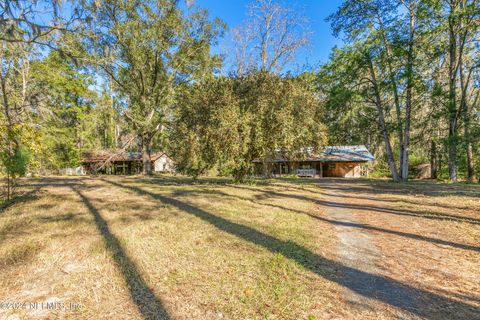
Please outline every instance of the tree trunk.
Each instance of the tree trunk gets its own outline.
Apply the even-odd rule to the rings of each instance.
[[[149,134],[145,133],[142,137],[142,150],[143,170],[143,174],[146,175],[151,175],[152,173],[151,157],[151,139]]]
[[[400,167],[400,175],[403,181],[408,181],[409,157],[410,129],[413,94],[413,75],[414,53],[415,25],[415,19],[416,1],[410,0],[409,5],[409,39],[406,70],[407,74],[406,100],[405,113],[405,122],[404,137],[403,141],[404,145],[401,149],[402,153]]]
[[[448,110],[449,120],[448,149],[448,161],[449,177],[450,181],[455,182],[457,181],[457,168],[456,164],[457,152],[457,116],[456,93],[456,75],[457,51],[456,36],[453,24],[453,17],[449,17],[449,68],[448,72],[449,78]]]
[[[435,141],[432,138],[431,143],[430,159],[431,171],[431,179],[437,179],[437,169],[438,171],[437,164],[437,149]]]
[[[266,178],[270,178],[272,177],[271,168],[269,162],[265,158],[262,164],[263,168],[263,177]]]
[[[467,157],[467,178],[469,183],[477,183],[478,179],[475,172],[475,167],[473,157],[473,150],[471,142],[467,142],[467,151],[466,149]]]
[[[479,180],[476,174],[475,169],[475,163],[473,154],[473,150],[471,138],[470,133],[470,118],[471,114],[468,114],[468,120],[465,124],[465,131],[466,129],[465,135],[467,138],[466,153],[467,151],[467,175],[469,182],[474,183],[479,182]],[[480,94],[478,91],[476,97],[473,102],[473,106],[475,106],[479,100]]]
[[[456,164],[457,152],[456,143],[457,145],[456,126],[456,120],[451,118],[449,122],[449,126],[448,155],[448,163],[449,177],[450,181],[455,182],[457,181],[457,168]]]
[[[443,159],[443,155],[442,157],[443,152],[441,152],[438,154],[437,163],[437,178],[438,176],[438,172],[441,172],[442,171]]]
[[[380,112],[379,110],[379,120],[382,133],[386,147],[386,149],[387,159],[392,176],[392,179],[396,182],[400,181],[400,177],[399,177],[392,149],[388,132],[386,126],[383,111],[382,109]]]
[[[392,64],[392,56],[389,42],[385,34],[385,30],[382,18],[378,13],[377,18],[381,28],[381,32],[382,38],[385,48],[386,55],[390,81],[392,84],[392,88],[396,112],[397,128],[397,136],[399,141],[400,151],[399,149],[400,163],[401,165],[404,161],[403,162],[404,151],[404,142],[403,123],[401,115],[401,110],[400,101],[397,82],[394,71],[394,68]]]
[[[475,171],[473,157],[473,150],[471,142],[470,131],[470,115],[469,102],[467,98],[467,93],[469,85],[472,69],[465,78],[465,73],[462,55],[459,58],[459,64],[461,91],[461,103],[460,107],[462,112],[464,129],[464,139],[466,155],[467,165],[467,181],[471,183],[477,182],[477,179],[475,175]]]
[[[370,73],[374,91],[375,99],[375,104],[377,108],[378,114],[378,120],[380,128],[382,132],[383,137],[386,149],[387,159],[388,164],[392,175],[392,179],[396,182],[400,180],[397,169],[392,149],[389,134],[386,125],[382,102],[379,89],[377,84],[376,77],[372,61],[370,57],[367,57],[369,65]]]
[[[475,171],[475,166],[474,162],[473,149],[471,141],[470,132],[470,121],[469,114],[468,105],[465,100],[464,113],[464,137],[466,150],[467,170],[467,182],[474,183],[478,182]]]
[[[7,195],[6,200],[9,201],[11,197],[11,181],[10,174],[7,169]]]
[[[449,123],[449,130],[448,153],[448,163],[449,177],[450,181],[455,182],[457,181],[457,169],[456,162],[457,150],[456,146],[457,142],[456,125],[456,119],[452,119],[452,117],[451,116]]]

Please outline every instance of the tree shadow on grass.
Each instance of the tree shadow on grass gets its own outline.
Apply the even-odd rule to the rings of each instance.
[[[72,186],[72,188],[78,195],[93,216],[97,228],[102,235],[107,248],[112,253],[114,260],[124,279],[130,292],[130,295],[144,319],[152,320],[163,319],[170,319],[167,311],[160,300],[149,287],[140,274],[134,262],[129,258],[118,239],[111,232],[107,223],[89,199],[80,191],[78,187]]]
[[[41,186],[34,186],[34,188],[22,194],[16,196],[12,199],[8,201],[6,201],[0,204],[0,213],[4,212],[7,209],[15,205],[22,203],[32,202],[39,199],[39,194],[41,190]]]
[[[379,275],[373,274],[354,268],[346,266],[336,261],[325,258],[312,252],[306,248],[290,241],[281,240],[247,226],[230,221],[187,203],[179,200],[145,190],[135,186],[122,184],[108,180],[104,181],[118,187],[133,191],[141,195],[148,196],[163,203],[171,205],[183,211],[201,219],[209,223],[218,229],[264,248],[273,253],[279,253],[303,266],[307,269],[326,279],[340,284],[356,293],[368,298],[377,300],[427,319],[472,319],[480,317],[480,309],[462,301],[453,300],[443,296],[405,284],[393,279]],[[338,277],[337,273],[348,275],[348,277]]]
[[[362,192],[374,194],[389,194],[406,195],[414,193],[432,197],[440,197],[448,195],[465,196],[480,198],[480,186],[461,183],[444,183],[436,181],[422,180],[415,180],[397,183],[390,180],[362,178],[323,178],[317,179],[305,178],[307,179],[285,180],[284,181],[307,186],[318,186],[352,192]]]
[[[233,198],[243,201],[262,206],[284,210],[306,215],[314,219],[335,225],[360,229],[395,235],[406,238],[438,244],[460,249],[480,252],[480,247],[471,245],[453,242],[421,235],[382,228],[366,224],[330,219],[304,211],[279,205],[261,202],[250,198],[231,194],[217,190],[212,190],[200,191],[195,191],[189,193],[191,194],[201,194],[205,193],[210,195],[214,195]],[[184,195],[183,191],[176,191],[173,195]]]
[[[471,209],[468,205],[448,204],[436,202],[430,203],[420,200],[414,200],[406,197],[412,194],[412,190],[419,194],[430,197],[426,192],[421,193],[417,192],[418,190],[413,189],[401,190],[399,191],[395,189],[384,189],[380,186],[375,186],[374,188],[353,190],[353,188],[334,180],[330,184],[324,183],[326,182],[306,185],[307,184],[294,185],[294,181],[288,183],[290,184],[271,184],[270,186],[281,188],[286,191],[299,191],[304,193],[319,194],[323,194],[331,197],[346,198],[358,200],[365,200],[385,203],[407,203],[411,205],[416,205],[439,208],[438,207],[450,210],[466,210]],[[465,192],[458,192],[451,195],[470,197],[475,197],[470,194],[465,194]],[[346,180],[353,184],[358,183],[358,182],[350,180]],[[336,190],[342,192],[341,194],[335,194]],[[438,185],[434,185],[430,188],[438,188]],[[346,194],[346,192],[354,194],[355,195]],[[236,186],[231,183],[232,188]],[[402,198],[391,198],[396,196]],[[367,196],[361,194],[363,193],[367,194]]]
[[[341,198],[345,199],[345,198],[357,200],[362,200],[373,201],[377,203],[387,203],[398,204],[405,203],[410,205],[426,207],[437,208],[442,208],[448,210],[467,210],[472,208],[466,205],[446,204],[441,204],[437,202],[431,203],[426,202],[421,200],[417,201],[407,198],[401,198],[395,199],[380,197],[375,197],[361,196],[357,194],[355,196],[349,195],[343,193],[339,194],[324,192],[325,190],[319,191],[323,194],[330,197]]]
[[[322,206],[358,210],[364,210],[403,216],[408,216],[426,219],[437,220],[444,220],[462,222],[473,224],[480,225],[480,219],[457,215],[454,215],[446,213],[429,211],[419,211],[404,209],[394,209],[371,205],[341,203],[332,201],[321,200],[302,195],[292,194],[288,194],[269,190],[265,190],[243,186],[236,185],[235,187],[241,189],[263,193],[265,195],[270,195],[271,197],[290,198],[315,203]]]

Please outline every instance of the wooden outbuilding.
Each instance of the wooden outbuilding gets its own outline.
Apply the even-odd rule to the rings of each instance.
[[[103,150],[101,151],[85,153],[81,163],[84,169],[87,174],[102,174],[125,175],[138,174],[142,172],[143,168],[143,163],[142,152],[111,151]],[[165,152],[156,152],[151,154],[150,158],[153,171],[156,173],[167,172],[171,172],[175,170],[175,166],[173,161]]]
[[[296,175],[302,177],[313,177],[317,178],[324,177],[337,177],[354,178],[368,175],[368,167],[365,165],[370,161],[376,160],[363,144],[354,146],[328,146],[316,154],[308,149],[303,155],[293,158],[289,158],[286,152],[278,150],[274,159],[267,160],[266,163],[259,160],[254,160],[255,165],[255,174],[260,175],[264,174],[265,170],[269,170],[270,175],[276,176],[289,175]]]

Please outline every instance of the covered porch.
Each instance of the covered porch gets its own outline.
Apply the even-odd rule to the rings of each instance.
[[[138,174],[142,172],[143,164],[141,161],[112,161],[107,163],[103,163],[99,161],[95,162],[84,162],[83,166],[87,174],[97,174],[120,175],[127,175]]]
[[[314,178],[329,177],[359,177],[367,175],[367,170],[363,162],[347,162],[313,161],[286,161],[284,162],[278,162],[272,163],[271,173],[275,176],[281,177],[283,175],[295,175],[301,177],[310,177]]]
[[[357,145],[355,146],[332,146],[326,147],[318,153],[313,153],[313,150],[307,149],[304,153],[302,159],[289,158],[284,150],[276,150],[274,156],[266,161],[262,161],[258,159],[253,160],[255,165],[254,170],[254,175],[272,175],[278,177],[285,175],[294,175],[302,177],[310,177],[314,178],[329,177],[360,177],[368,175],[368,169],[367,162],[376,160],[364,145]]]

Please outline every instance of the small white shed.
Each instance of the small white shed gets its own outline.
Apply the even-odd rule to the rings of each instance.
[[[174,172],[175,170],[175,166],[174,162],[167,154],[162,152],[159,152],[151,156],[155,173],[168,172]]]

